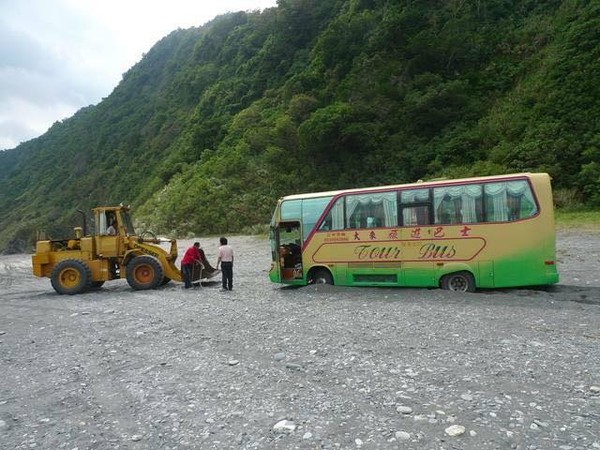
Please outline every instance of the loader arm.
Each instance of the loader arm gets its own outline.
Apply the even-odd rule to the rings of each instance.
[[[158,246],[144,242],[136,241],[129,241],[129,248],[124,255],[123,260],[126,263],[133,257],[141,255],[148,255],[157,258],[163,268],[164,276],[172,280],[180,282],[183,281],[182,272],[176,267],[175,262],[177,258],[177,248],[175,240],[170,240],[171,244],[171,248],[169,252]]]

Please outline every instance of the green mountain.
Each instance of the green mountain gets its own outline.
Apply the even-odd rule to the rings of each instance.
[[[278,0],[278,6],[261,12],[240,12],[221,16],[202,27],[175,31],[161,40],[126,75],[110,95],[97,105],[84,108],[68,119],[54,124],[44,135],[0,154],[0,247],[6,251],[28,251],[36,230],[42,228],[54,236],[67,236],[77,221],[75,211],[103,204],[131,203],[140,228],[171,235],[239,232],[248,226],[267,223],[279,195],[318,190],[406,182],[429,177],[497,174],[519,171],[548,171],[556,189],[591,206],[600,204],[600,3],[574,0]]]

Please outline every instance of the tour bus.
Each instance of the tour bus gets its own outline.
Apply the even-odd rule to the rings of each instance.
[[[420,181],[416,183],[285,196],[278,201],[270,226],[272,264],[269,275],[271,281],[293,285],[320,283],[348,286],[381,286],[436,287],[454,291],[471,292],[478,288],[498,288],[556,284],[559,278],[556,261],[554,213],[550,177],[544,173],[521,173],[517,174],[447,180]]]

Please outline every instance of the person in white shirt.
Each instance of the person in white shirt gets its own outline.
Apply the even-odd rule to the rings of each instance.
[[[117,233],[116,225],[114,221],[112,221],[107,229],[107,234],[113,236],[115,236]]]
[[[232,246],[228,245],[228,240],[224,237],[220,237],[220,245],[218,249],[218,257],[216,265],[217,270],[221,264],[222,280],[222,289],[231,291],[233,282],[233,262],[234,258]]]

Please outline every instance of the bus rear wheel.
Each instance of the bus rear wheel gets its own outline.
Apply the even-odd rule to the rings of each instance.
[[[312,280],[312,284],[325,284],[334,285],[334,281],[332,276],[330,272],[328,270],[324,269],[318,269],[313,273]]]
[[[474,278],[472,274],[468,272],[464,271],[450,274],[444,276],[441,281],[441,287],[446,290],[458,292],[475,292],[476,287]]]

